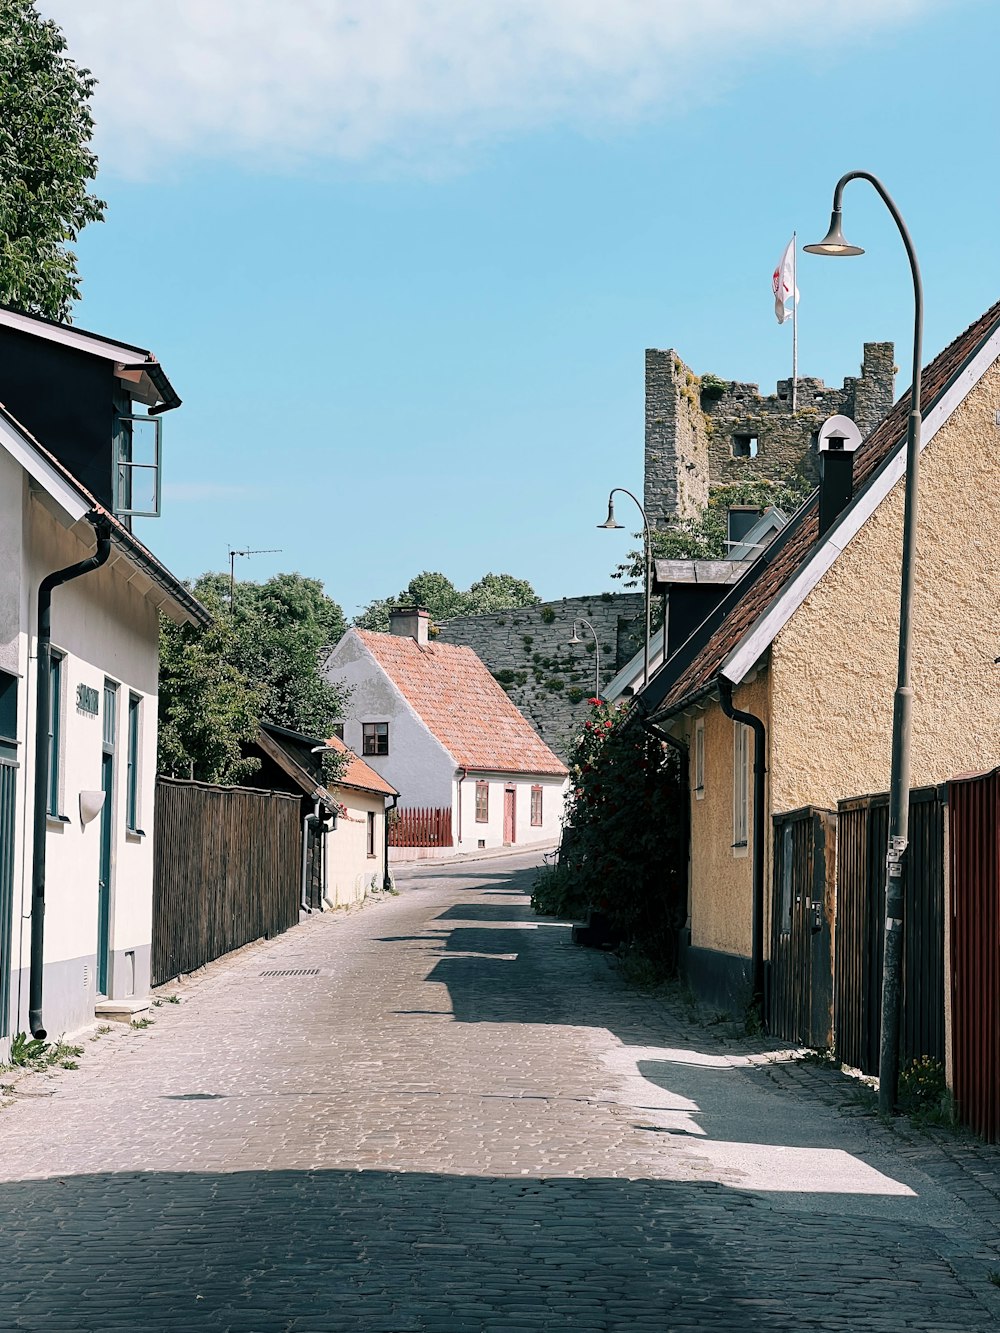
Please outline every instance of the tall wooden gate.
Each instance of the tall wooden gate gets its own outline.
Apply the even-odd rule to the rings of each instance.
[[[952,781],[948,788],[952,906],[951,939],[952,979],[953,1089],[958,1117],[990,1142],[1000,1140],[1000,769],[973,779]]]
[[[834,909],[834,873],[836,842],[836,817],[833,812],[810,806],[774,817],[774,878],[771,920],[771,961],[768,1023],[773,1035],[825,1049],[832,1045],[832,997],[833,985],[832,924]]]
[[[836,1054],[841,1061],[868,1074],[878,1073],[885,900],[885,863],[888,834],[888,795],[880,794],[855,798],[839,803],[834,1031]],[[937,788],[914,789],[910,794],[909,837],[904,924],[900,1056],[902,1061],[925,1055],[944,1061],[944,831],[943,802]]]

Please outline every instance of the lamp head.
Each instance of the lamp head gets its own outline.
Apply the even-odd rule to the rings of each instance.
[[[829,230],[826,236],[820,242],[804,246],[804,250],[811,253],[828,256],[854,256],[863,254],[864,250],[848,243],[842,232],[842,215],[841,210],[835,208],[832,212]]]
[[[614,514],[614,507],[613,496],[609,496],[607,520],[603,523],[596,525],[596,527],[610,530],[619,529],[623,526],[616,522]]]
[[[573,630],[571,638],[566,642],[569,644],[579,644],[583,642],[578,636],[576,624],[574,622]]]

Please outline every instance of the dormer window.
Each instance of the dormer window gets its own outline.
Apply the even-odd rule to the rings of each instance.
[[[159,517],[161,510],[161,459],[162,421],[160,417],[116,412],[114,448],[115,466],[115,514],[120,517]]]

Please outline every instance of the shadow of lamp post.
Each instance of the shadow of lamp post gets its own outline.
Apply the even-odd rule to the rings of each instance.
[[[573,646],[585,642],[577,635],[577,626],[581,624],[587,626],[594,638],[595,654],[595,686],[594,697],[600,699],[600,650],[597,633],[592,624],[584,618],[574,619],[572,636],[567,642]]]
[[[894,1113],[898,1089],[899,1065],[899,1033],[904,903],[906,883],[910,776],[912,690],[910,680],[912,599],[914,578],[921,424],[921,359],[923,295],[917,259],[905,222],[881,181],[869,172],[857,171],[846,173],[836,184],[829,232],[820,243],[803,247],[807,252],[831,256],[862,255],[863,250],[846,242],[841,229],[841,208],[843,189],[851,180],[862,179],[870,183],[885,203],[902,238],[912,273],[915,307],[910,411],[907,428],[897,676],[893,713],[889,821],[885,890],[886,897],[879,1066],[879,1110],[884,1114]]]
[[[627,495],[636,505],[642,517],[643,527],[645,624],[643,650],[643,687],[649,682],[649,670],[651,610],[650,594],[651,586],[651,553],[650,532],[646,514],[642,505],[633,493],[624,488],[617,487],[610,490],[608,502],[608,516],[605,522],[597,525],[598,528],[610,530],[619,529],[623,527],[615,520],[614,509],[614,494],[621,493]]]

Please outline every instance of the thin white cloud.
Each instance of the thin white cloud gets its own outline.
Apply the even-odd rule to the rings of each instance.
[[[767,50],[793,54],[798,46],[847,42],[941,5],[943,0],[836,0],[836,33],[829,24],[829,4],[810,0],[125,0],[38,0],[40,10],[64,27],[73,57],[97,74],[98,147],[105,167],[143,173],[180,158],[232,156],[288,165],[319,158],[417,160],[523,130],[563,123],[588,128],[713,96],[731,74],[732,64]]]

